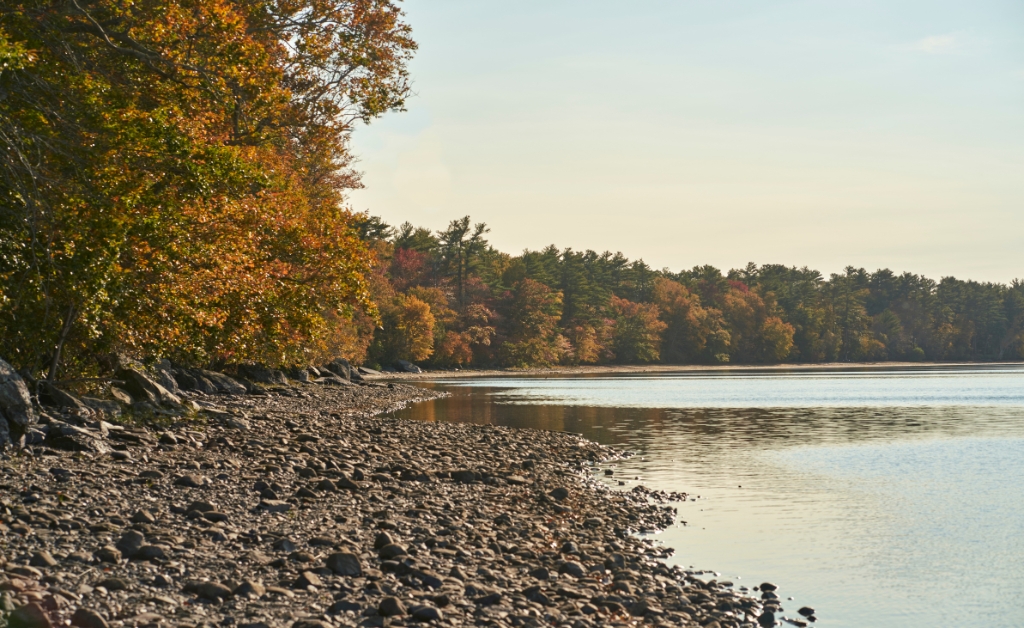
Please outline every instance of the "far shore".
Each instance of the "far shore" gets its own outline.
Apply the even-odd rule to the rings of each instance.
[[[867,362],[791,363],[767,365],[593,365],[544,367],[521,369],[478,369],[446,370],[425,370],[421,373],[391,373],[387,372],[367,377],[373,380],[426,380],[475,377],[555,376],[639,374],[660,374],[706,372],[818,371],[831,371],[840,370],[853,371],[863,369],[918,369],[968,367],[1024,366],[1024,362],[1008,362]]]

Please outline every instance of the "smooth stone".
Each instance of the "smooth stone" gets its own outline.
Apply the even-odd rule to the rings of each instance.
[[[355,554],[343,552],[329,554],[325,565],[338,575],[344,576],[355,577],[362,574],[362,564],[360,558]]]
[[[108,624],[104,617],[96,611],[79,607],[71,617],[71,625],[81,628],[108,628]]]
[[[405,615],[407,614],[407,610],[401,601],[395,597],[384,597],[378,605],[378,613],[384,617],[389,617]]]
[[[440,621],[444,619],[444,616],[441,610],[435,607],[423,605],[421,606],[415,606],[410,609],[410,613],[413,618],[419,621]]]
[[[386,545],[380,549],[380,554],[383,559],[393,559],[402,556],[407,555],[407,549],[401,545],[394,543]]]
[[[117,549],[125,556],[130,558],[135,557],[143,546],[145,541],[144,535],[136,530],[129,530],[124,532],[116,544]]]
[[[31,603],[14,610],[7,618],[7,624],[8,628],[51,628],[52,624],[46,612],[36,603]]]
[[[259,508],[274,513],[285,513],[291,510],[292,506],[290,503],[280,500],[270,500],[264,499],[260,501]]]
[[[231,589],[222,584],[213,582],[202,582],[196,586],[195,591],[201,597],[213,601],[219,601],[229,598],[232,594]]]
[[[552,498],[558,501],[561,501],[565,499],[569,496],[569,492],[567,488],[563,487],[558,487],[549,492],[548,495]]]

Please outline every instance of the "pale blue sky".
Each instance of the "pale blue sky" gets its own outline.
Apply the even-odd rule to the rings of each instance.
[[[352,205],[396,224],[406,221],[439,230],[451,219],[467,214],[492,226],[491,243],[510,253],[547,246],[616,251],[673,270],[709,263],[725,269],[752,262],[811,266],[828,274],[850,265],[997,281],[1024,276],[1024,3],[1019,0],[754,2],[720,0],[667,2],[406,0],[405,7],[420,49],[410,68],[416,93],[404,113],[393,113],[356,132],[353,143],[367,188],[352,194]]]

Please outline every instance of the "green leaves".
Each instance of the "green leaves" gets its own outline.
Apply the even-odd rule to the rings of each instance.
[[[105,0],[88,0],[71,5],[53,0],[17,0],[0,5],[0,92],[0,278],[0,353],[36,372],[52,361],[67,310],[75,312],[64,352],[74,369],[88,369],[92,353],[113,348],[195,362],[222,360],[306,361],[330,348],[329,340],[357,309],[373,314],[366,278],[374,258],[344,207],[344,191],[358,184],[346,146],[351,121],[398,107],[408,91],[405,64],[415,46],[396,6],[388,1],[303,0],[265,4],[226,0],[151,0],[126,4]]]

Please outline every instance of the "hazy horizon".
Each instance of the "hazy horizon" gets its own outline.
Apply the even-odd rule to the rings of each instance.
[[[492,226],[491,244],[510,253],[547,246],[616,251],[674,271],[708,263],[726,270],[752,262],[807,266],[829,274],[849,265],[1004,283],[1024,273],[1024,5],[1007,2],[951,3],[653,2],[621,12],[621,5],[604,2],[526,2],[508,6],[447,0],[410,0],[404,5],[420,49],[410,68],[416,94],[405,112],[393,113],[356,132],[353,143],[366,188],[351,194],[352,206],[396,224],[405,221],[437,230],[466,213]]]

